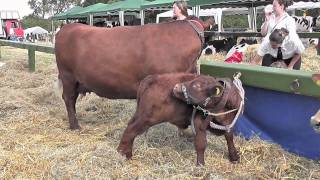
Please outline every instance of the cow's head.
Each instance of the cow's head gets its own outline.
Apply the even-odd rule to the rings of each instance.
[[[320,26],[320,16],[316,17],[315,16],[313,20],[313,24],[314,26],[312,27],[316,27],[319,28]]]
[[[200,75],[193,80],[181,83],[176,84],[173,90],[173,93],[175,97],[188,103],[194,105],[198,105],[204,108],[209,106],[209,105],[217,103],[221,98],[224,90],[223,83],[215,78],[208,76],[204,76]]]

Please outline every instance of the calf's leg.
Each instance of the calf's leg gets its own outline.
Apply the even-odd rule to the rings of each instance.
[[[77,98],[79,94],[76,90],[77,83],[74,81],[73,81],[62,79],[63,88],[63,92],[62,96],[64,100],[66,107],[68,115],[69,122],[70,128],[71,130],[80,129],[77,118],[76,117],[76,110],[75,106]]]
[[[237,151],[234,145],[233,138],[233,133],[231,130],[230,132],[226,132],[225,135],[225,136],[227,143],[229,155],[229,158],[231,162],[235,162],[234,163],[239,161],[239,156]]]
[[[128,125],[123,134],[119,145],[117,149],[117,150],[120,154],[125,155],[127,159],[131,159],[132,155],[132,153],[133,143],[136,136],[141,134],[150,127],[150,125],[146,125],[148,124],[140,118],[135,115],[129,122]]]
[[[205,150],[207,145],[206,130],[208,125],[208,121],[206,120],[202,120],[199,115],[197,115],[194,121],[195,121],[194,124],[196,133],[195,140],[195,147],[197,155],[197,165],[205,165],[204,156]]]

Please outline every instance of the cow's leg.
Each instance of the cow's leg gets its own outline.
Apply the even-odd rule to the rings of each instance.
[[[231,162],[238,162],[239,160],[239,156],[237,151],[234,145],[233,138],[233,133],[231,130],[230,132],[226,132],[225,135],[225,136],[227,143],[229,155],[229,158]]]
[[[123,134],[119,145],[117,149],[117,150],[120,154],[125,155],[127,159],[131,159],[132,155],[133,143],[136,136],[141,134],[151,126],[146,124],[146,122],[140,119],[135,115],[129,122],[128,125]]]
[[[193,137],[193,132],[191,131],[187,128],[178,128],[178,133],[179,137],[187,137],[188,138]]]
[[[79,94],[77,91],[77,83],[74,81],[66,80],[62,80],[63,86],[63,94],[62,94],[66,107],[68,115],[69,122],[70,128],[71,130],[80,129],[80,127],[76,118],[76,110],[75,106],[77,98]]]
[[[204,155],[207,144],[206,131],[208,124],[207,120],[202,120],[200,116],[198,115],[197,115],[194,121],[195,121],[194,123],[196,135],[195,138],[195,147],[197,155],[197,165],[205,165],[204,159]]]
[[[182,121],[185,122],[180,124],[174,123],[174,126],[175,124],[178,128],[178,135],[181,137],[193,137],[194,135],[191,129],[188,129],[189,123],[184,123],[188,120],[184,120]]]

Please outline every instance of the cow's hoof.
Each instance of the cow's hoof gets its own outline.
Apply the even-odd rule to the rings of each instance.
[[[81,127],[78,125],[74,125],[69,127],[71,128],[69,129],[74,130],[81,130]]]
[[[235,163],[239,163],[240,162],[240,158],[238,154],[239,153],[235,153],[233,154],[229,154],[229,158],[230,162]]]

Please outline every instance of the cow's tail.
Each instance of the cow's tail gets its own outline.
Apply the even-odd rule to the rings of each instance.
[[[62,81],[59,77],[54,81],[54,86],[53,84],[54,88],[54,91],[57,97],[62,97],[63,88]]]

